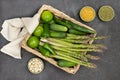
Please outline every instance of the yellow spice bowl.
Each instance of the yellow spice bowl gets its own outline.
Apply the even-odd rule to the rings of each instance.
[[[94,20],[96,15],[95,11],[92,7],[88,6],[84,6],[86,7],[83,7],[80,11],[79,15],[82,20],[86,22],[90,22]]]

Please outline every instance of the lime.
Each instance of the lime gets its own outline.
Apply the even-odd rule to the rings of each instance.
[[[49,22],[52,21],[53,17],[53,14],[49,11],[45,10],[47,11],[43,11],[41,15],[41,19],[45,22]]]
[[[33,35],[39,37],[40,37],[43,31],[43,27],[39,25],[38,25],[36,29],[34,30]]]
[[[27,44],[28,46],[32,48],[37,48],[39,44],[39,40],[36,36],[32,36],[28,39]]]
[[[114,18],[115,14],[113,8],[110,6],[102,6],[99,10],[98,14],[100,19],[103,21],[110,21]]]
[[[88,22],[92,21],[92,19],[93,21],[96,15],[95,11],[92,7],[88,6],[84,6],[86,7],[83,7],[80,11],[79,15],[83,21]]]

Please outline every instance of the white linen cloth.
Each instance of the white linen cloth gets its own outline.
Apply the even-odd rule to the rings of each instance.
[[[17,59],[21,59],[21,48],[20,44],[23,39],[25,34],[26,34],[28,31],[31,35],[35,29],[39,24],[39,20],[40,16],[38,13],[36,14],[32,17],[15,18],[13,19],[5,20],[3,23],[1,32],[0,32],[6,40],[10,41],[9,43],[2,47],[0,51],[4,53]]]

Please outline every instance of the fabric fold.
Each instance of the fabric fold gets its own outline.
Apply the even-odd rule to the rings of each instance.
[[[22,41],[23,37],[19,38],[11,42],[4,46],[3,47],[1,50],[1,52],[2,52],[17,59],[21,59],[21,51],[20,42]]]
[[[2,26],[3,30],[2,28],[1,33],[5,39],[9,41],[13,41],[13,40],[17,39],[18,35],[20,31],[23,26],[23,23],[20,19],[17,18],[13,19],[5,20]],[[15,22],[16,20],[17,24]],[[15,25],[17,25],[18,23],[18,26]],[[18,22],[19,20],[19,23]],[[13,35],[14,35],[14,36],[13,37]]]
[[[32,17],[27,17],[17,18],[6,20],[3,22],[1,33],[6,40],[10,41],[10,42],[1,48],[1,52],[2,52],[8,55],[17,59],[21,59],[21,48],[20,44],[21,42],[25,36],[25,34],[29,32],[31,34],[32,34],[36,27],[39,25],[39,20],[40,16],[38,13],[36,14]]]
[[[31,18],[27,17],[26,18],[22,18],[22,20],[26,28],[31,35],[35,29],[39,24],[39,20],[40,16],[38,13],[36,14]]]

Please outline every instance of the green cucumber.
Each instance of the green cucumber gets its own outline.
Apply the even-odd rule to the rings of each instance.
[[[79,31],[81,31],[87,33],[91,33],[92,34],[96,32],[94,31],[89,29],[79,25],[74,23],[70,21],[65,21],[66,23],[71,25],[73,29],[75,29]]]
[[[58,60],[58,64],[57,62],[58,66],[63,67],[72,67],[76,65],[77,64],[69,61],[63,60]]]
[[[71,25],[66,23],[65,21],[61,20],[61,19],[54,16],[53,18],[55,22],[55,23],[65,26],[69,28],[71,28]]]
[[[79,35],[83,35],[87,34],[87,33],[80,31],[73,29],[69,29],[69,33]]]
[[[50,37],[57,38],[64,38],[68,35],[66,33],[62,32],[57,32],[53,31],[55,32],[50,32]]]
[[[67,27],[61,25],[55,24],[51,24],[50,27],[51,30],[58,31],[66,32],[68,29]]]

